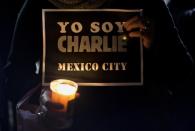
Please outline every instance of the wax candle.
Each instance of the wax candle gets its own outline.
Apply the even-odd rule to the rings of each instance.
[[[78,84],[70,80],[62,79],[57,79],[59,80],[55,80],[50,83],[50,88],[52,92],[52,94],[51,98],[52,102],[57,103],[59,103],[63,105],[64,107],[63,111],[67,111],[68,106],[68,102],[75,99],[76,94],[78,86]]]

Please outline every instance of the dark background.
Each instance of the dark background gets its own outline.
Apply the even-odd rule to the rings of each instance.
[[[7,1],[1,1],[0,4],[0,36],[1,39],[0,44],[0,54],[1,62],[5,62],[8,55],[9,49],[10,47],[11,37],[14,29],[15,21],[17,17],[17,15],[22,5],[24,0],[15,0],[11,1],[5,0]]]
[[[171,101],[169,98],[165,99],[164,98],[162,103],[160,104],[154,104],[154,101],[146,105],[144,110],[148,113],[148,115],[152,122],[153,128],[151,127],[151,131],[155,131],[166,130],[166,128],[164,125],[164,129],[158,128],[159,127],[159,123],[162,124],[160,127],[163,127],[163,122],[162,121],[166,120],[170,127],[171,131],[194,131],[195,129],[195,105],[194,94],[193,90],[189,90],[182,92],[181,90],[179,94],[171,98]],[[14,28],[14,24],[18,13],[24,0],[14,0],[10,1],[6,0],[8,1],[1,1],[0,4],[0,18],[1,16],[0,23],[0,39],[1,37],[0,46],[0,69],[4,67],[8,54],[10,47],[11,38]],[[1,108],[3,107],[7,107],[7,103],[4,101],[4,88],[0,86],[0,107],[1,111],[0,113],[1,117],[0,122],[0,131],[3,129],[6,131],[8,130],[5,128],[1,128],[3,124],[3,126],[7,124],[6,121],[7,117],[5,117],[7,113],[7,108]],[[140,107],[135,109],[132,108],[131,111],[135,113],[130,116],[126,116],[125,118],[128,119],[128,117],[135,118],[135,121],[131,123],[141,123],[144,121],[139,121],[139,117],[138,113],[136,113],[138,109],[143,111],[142,107]],[[139,131],[143,129],[143,128],[138,125],[134,124],[132,127],[132,131],[137,130]],[[158,115],[161,110],[162,106],[164,108],[163,110],[165,111],[162,118],[160,120],[158,116]],[[190,35],[193,32],[189,32]],[[0,77],[0,81],[2,80]],[[167,108],[167,113],[166,111]],[[140,116],[142,115],[141,113]]]

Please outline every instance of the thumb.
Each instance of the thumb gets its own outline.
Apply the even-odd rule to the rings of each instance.
[[[62,109],[64,108],[62,104],[58,103],[56,103],[52,102],[51,97],[51,91],[50,90],[46,90],[41,94],[40,99],[40,104],[45,106],[48,110],[55,109],[57,110]]]

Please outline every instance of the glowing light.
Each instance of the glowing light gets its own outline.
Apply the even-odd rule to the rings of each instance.
[[[52,97],[51,97],[53,102],[58,103],[60,103],[64,105],[64,110],[67,110],[68,102],[74,99],[75,99],[76,91],[77,93],[78,84],[72,81],[64,79],[58,79],[60,80],[55,80],[50,83],[50,88],[52,92]]]
[[[123,36],[122,38],[124,41],[127,40],[127,36]]]

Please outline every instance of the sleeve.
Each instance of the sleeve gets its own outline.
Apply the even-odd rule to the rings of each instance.
[[[38,9],[33,7],[32,0],[26,0],[19,13],[16,21],[15,28],[13,33],[10,51],[10,56],[9,54],[8,61],[9,65],[7,74],[8,76],[8,83],[7,81],[8,90],[10,93],[9,97],[17,101],[19,99],[24,95],[24,93],[35,86],[39,78],[35,73],[35,62],[40,59],[41,49],[41,35],[41,30],[39,30],[39,28],[41,29],[41,14],[39,11],[39,7]]]
[[[194,43],[195,41],[193,32],[195,29],[194,22],[195,24],[195,8],[193,9],[192,9],[184,11],[180,14],[178,14],[178,21],[176,21],[178,24],[179,33],[180,33],[182,39],[186,45],[186,46],[188,50],[191,54],[194,59],[195,54],[194,53],[195,46]]]
[[[6,94],[5,87],[5,77],[6,79],[5,74],[3,63],[1,60],[1,56],[0,58],[0,130],[7,130],[8,126],[8,120],[7,116],[8,118],[7,100],[6,96],[5,92]]]
[[[176,27],[172,19],[172,17],[169,11],[164,2],[159,0],[160,1],[155,1],[155,4],[159,5],[151,9],[151,8],[146,9],[146,13],[149,17],[154,18],[155,24],[155,35],[154,42],[151,49],[145,51],[147,55],[145,57],[146,61],[145,63],[146,71],[145,78],[149,80],[151,82],[162,85],[168,85],[172,86],[172,87],[177,85],[184,84],[188,80],[192,73],[194,64],[193,65],[193,60],[191,56],[187,50],[179,35]]]

